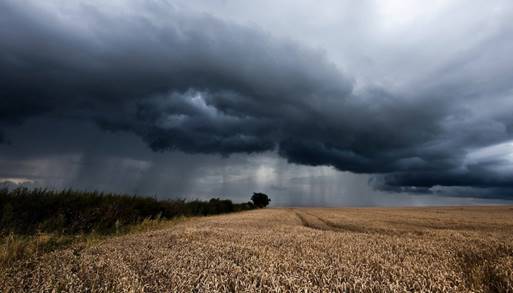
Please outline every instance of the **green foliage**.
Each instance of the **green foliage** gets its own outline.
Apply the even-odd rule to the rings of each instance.
[[[259,208],[263,208],[267,206],[271,200],[266,194],[262,193],[253,193],[253,195],[251,198],[251,199],[256,207]]]
[[[11,190],[5,189],[0,190],[0,234],[16,233],[21,234],[32,234],[37,232],[69,234],[88,233],[94,232],[104,234],[117,232],[122,227],[141,223],[146,219],[169,219],[181,216],[211,215],[253,209],[253,204],[249,203],[235,204],[228,200],[223,200],[215,198],[209,201],[159,200],[152,198],[127,195],[116,195],[111,193],[83,192],[70,190],[58,191],[43,189],[33,189],[20,188]]]

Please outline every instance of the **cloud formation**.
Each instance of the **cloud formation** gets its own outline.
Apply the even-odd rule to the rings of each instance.
[[[93,1],[62,2],[53,0],[46,3],[7,0],[0,3],[0,129],[9,129],[35,116],[68,121],[70,129],[79,121],[92,121],[105,131],[134,133],[154,151],[180,151],[191,153],[230,155],[240,153],[276,152],[291,163],[315,166],[332,166],[339,170],[375,175],[369,183],[385,191],[434,193],[441,189],[452,193],[459,188],[485,195],[513,197],[513,161],[507,152],[500,156],[489,149],[513,140],[513,73],[513,58],[507,53],[513,51],[513,29],[509,23],[513,8],[504,1],[496,1],[503,11],[493,19],[479,18],[472,25],[486,25],[461,48],[455,45],[445,52],[440,49],[425,51],[434,66],[419,61],[407,50],[423,50],[412,41],[402,47],[381,47],[384,57],[393,50],[399,57],[404,50],[404,61],[426,67],[417,67],[406,64],[402,70],[388,66],[395,81],[390,84],[381,79],[374,81],[379,71],[373,72],[367,66],[358,73],[351,73],[358,62],[346,62],[347,68],[327,51],[306,45],[302,41],[283,38],[283,34],[163,1],[134,1],[103,6]],[[459,20],[454,31],[466,32],[468,20]],[[0,132],[0,143],[9,141],[9,137]],[[440,40],[454,42],[448,35],[441,35]],[[425,38],[434,41],[438,39],[428,34]],[[410,78],[403,72],[412,72]]]

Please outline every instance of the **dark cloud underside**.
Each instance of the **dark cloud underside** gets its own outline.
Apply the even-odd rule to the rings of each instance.
[[[481,188],[486,195],[513,196],[513,176],[508,161],[478,155],[481,149],[513,140],[513,117],[507,109],[513,107],[513,59],[496,60],[513,47],[512,29],[506,25],[495,28],[486,41],[480,42],[404,89],[390,88],[377,84],[358,86],[355,77],[335,64],[327,53],[281,38],[255,26],[238,24],[204,13],[193,12],[164,2],[132,3],[133,9],[127,11],[105,10],[94,4],[69,5],[63,4],[43,8],[31,2],[0,1],[0,131],[10,128],[36,116],[68,121],[70,129],[86,120],[109,132],[126,132],[136,134],[154,151],[180,151],[197,154],[222,154],[276,152],[291,163],[318,166],[332,166],[339,170],[376,175],[370,182],[377,188],[388,191],[431,192],[438,186]],[[10,139],[0,132],[0,144]]]

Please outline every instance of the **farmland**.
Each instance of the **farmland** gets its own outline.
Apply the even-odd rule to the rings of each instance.
[[[507,292],[513,290],[513,207],[509,206],[489,207],[297,209],[263,209],[216,216],[194,218],[154,230],[111,237],[90,245],[75,245],[31,258],[20,260],[0,269],[0,292],[52,291],[73,292],[87,291],[102,292],[122,291],[127,292],[217,292],[236,292],[298,291],[306,289],[316,292],[352,291],[395,292],[400,291],[491,292]]]

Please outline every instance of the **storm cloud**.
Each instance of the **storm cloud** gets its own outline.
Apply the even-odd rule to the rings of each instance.
[[[471,20],[455,13],[454,23],[446,22],[448,32],[429,31],[417,38],[407,34],[402,44],[391,44],[379,39],[380,47],[373,48],[366,32],[344,28],[341,46],[353,60],[344,56],[344,50],[335,54],[314,38],[304,41],[294,31],[288,39],[283,33],[287,29],[237,20],[205,5],[198,9],[180,2],[152,1],[133,1],[104,5],[91,1],[17,1],[3,0],[0,6],[0,143],[21,144],[7,135],[7,131],[38,117],[53,121],[65,121],[71,132],[83,123],[92,122],[108,134],[129,133],[141,138],[151,150],[158,152],[179,151],[191,154],[216,154],[226,157],[237,154],[274,153],[293,164],[313,166],[331,166],[338,170],[372,175],[369,184],[375,188],[389,192],[428,193],[464,193],[477,196],[513,197],[513,161],[511,143],[513,136],[513,58],[509,52],[513,52],[513,6],[506,1],[495,1],[481,12],[467,11],[481,16]],[[359,59],[358,50],[378,60],[371,66]],[[57,141],[46,148],[46,153],[59,148],[56,144],[69,144],[71,149],[81,146],[63,141]],[[364,9],[378,5],[367,1]],[[439,17],[446,20],[451,10]],[[355,38],[363,41],[349,45]]]

